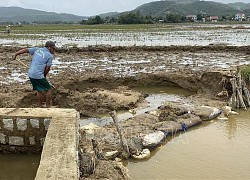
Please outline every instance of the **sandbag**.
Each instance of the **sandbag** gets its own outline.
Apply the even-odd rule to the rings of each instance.
[[[162,143],[165,139],[166,138],[165,133],[164,133],[161,131],[156,131],[158,132],[151,133],[143,137],[142,142],[143,146],[147,148],[154,148]]]
[[[197,107],[192,109],[191,113],[196,115],[200,117],[202,121],[211,120],[219,116],[222,112],[220,109],[214,107],[206,106],[200,106],[202,107]]]

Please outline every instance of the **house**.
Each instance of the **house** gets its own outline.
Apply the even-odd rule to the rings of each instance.
[[[243,13],[237,13],[235,16],[235,20],[238,21],[242,21],[246,19],[245,14]]]
[[[195,22],[197,21],[197,15],[187,15],[186,17],[187,19],[192,21]]]
[[[219,16],[210,16],[209,19],[211,22],[217,22],[219,18],[217,17]]]

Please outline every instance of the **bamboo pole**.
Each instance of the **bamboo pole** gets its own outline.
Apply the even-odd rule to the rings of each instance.
[[[237,106],[236,93],[236,80],[237,79],[234,78],[230,79],[230,80],[232,87],[232,108],[234,108],[234,110]]]
[[[128,158],[130,155],[129,149],[127,143],[125,142],[125,138],[124,138],[120,127],[118,123],[116,111],[113,111],[109,113],[112,118],[115,125],[118,133],[119,135],[121,145],[123,149],[123,156],[126,158]]]
[[[250,107],[250,94],[248,89],[247,88],[245,81],[243,81],[242,85],[243,93],[244,93],[247,104],[248,107]]]
[[[242,91],[241,93],[240,90],[242,88],[237,88],[237,91],[239,103],[240,107],[244,108],[246,111],[246,106],[243,99],[242,95]]]
[[[239,97],[240,107],[244,108],[245,110],[246,108],[246,106],[243,99],[242,88],[242,78],[241,73],[239,68],[237,69],[238,75],[237,73],[238,84],[237,82],[238,88],[238,92],[237,92]]]

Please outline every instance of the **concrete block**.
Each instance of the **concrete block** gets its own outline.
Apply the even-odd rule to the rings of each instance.
[[[12,137],[9,137],[9,143],[10,145],[14,145],[23,146],[24,145],[24,141],[23,137],[14,136],[10,136]]]
[[[48,130],[50,123],[51,119],[44,119],[44,122],[45,130]]]
[[[2,133],[0,133],[0,143],[2,144],[6,144],[5,136],[7,136]]]
[[[34,128],[40,129],[39,128],[39,120],[37,119],[30,119],[31,126]]]
[[[3,124],[5,129],[7,129],[11,131],[13,131],[14,126],[13,123],[13,119],[3,119]]]
[[[33,136],[34,137],[29,137],[30,146],[31,145],[35,145],[36,144],[35,141],[35,137]]]
[[[27,130],[27,119],[20,119],[18,117],[16,121],[18,130],[22,130],[23,131]]]

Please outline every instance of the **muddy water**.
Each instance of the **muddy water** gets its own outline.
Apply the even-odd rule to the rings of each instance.
[[[146,105],[144,105],[135,109],[135,114],[133,114],[127,111],[121,111],[117,112],[117,115],[118,121],[122,121],[132,117],[135,115],[143,114],[144,113],[158,108],[165,101],[176,102],[180,102],[188,104],[191,103],[185,97],[189,96],[190,95],[194,93],[181,88],[175,87],[160,86],[160,87],[151,86],[153,87],[146,86],[148,87],[138,87],[134,89],[148,94],[148,96],[146,99]],[[81,119],[80,122],[80,126],[83,126],[88,124],[93,123],[99,126],[102,126],[107,125],[113,122],[112,118],[107,114],[101,114],[96,115],[100,117],[96,118],[89,118]]]
[[[34,179],[39,165],[40,159],[40,155],[23,155],[17,154],[19,155],[13,154],[0,154],[0,179],[3,180],[32,180]]]
[[[185,133],[177,135],[176,137],[172,138],[164,145],[156,150],[150,159],[140,162],[131,160],[127,166],[129,168],[132,178],[137,179],[215,179],[250,179],[250,149],[250,110],[246,111],[240,111],[239,116],[230,117],[229,120],[215,120],[205,123],[198,127],[189,130]]]

